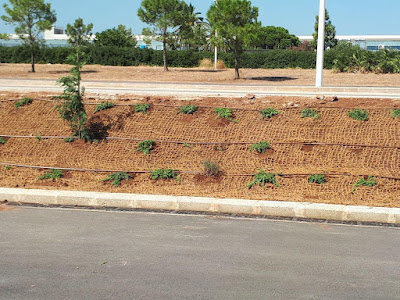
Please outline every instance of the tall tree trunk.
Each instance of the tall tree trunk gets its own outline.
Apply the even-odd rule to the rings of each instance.
[[[235,47],[235,79],[240,79],[239,68],[239,51],[238,47]]]
[[[35,51],[34,46],[31,46],[31,70],[34,74],[35,70]]]
[[[164,71],[168,71],[167,56],[167,50],[166,35],[166,31],[164,31],[163,42],[163,55],[164,67]]]

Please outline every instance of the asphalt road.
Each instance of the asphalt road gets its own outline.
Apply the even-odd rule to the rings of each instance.
[[[99,94],[103,95],[126,94],[160,96],[173,96],[179,98],[220,97],[244,97],[248,94],[253,94],[258,97],[273,96],[293,96],[314,97],[321,94],[329,96],[365,98],[381,98],[400,99],[400,87],[330,87],[316,88],[312,86],[295,86],[248,84],[195,83],[148,82],[126,81],[83,81],[87,94]],[[31,92],[54,92],[61,93],[62,89],[55,80],[49,79],[26,79],[0,78],[0,91]]]
[[[248,219],[222,218],[218,217],[159,214],[132,212],[117,212],[32,208],[19,208],[0,212],[0,299],[230,299],[400,299],[400,228],[355,226]]]

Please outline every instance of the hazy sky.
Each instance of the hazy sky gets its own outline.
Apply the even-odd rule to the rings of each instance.
[[[400,0],[327,0],[327,7],[338,34],[400,34],[400,24],[399,20],[400,8]],[[94,32],[114,27],[119,24],[123,24],[133,29],[133,33],[140,33],[145,25],[137,18],[137,11],[140,5],[141,0],[48,0],[57,13],[57,25],[63,27],[77,18],[82,17],[85,23],[94,23]],[[312,35],[315,17],[318,12],[319,0],[252,0],[253,5],[259,7],[259,19],[265,26],[270,25],[286,27],[291,33],[298,35]],[[186,0],[191,2],[204,17],[213,0]],[[7,33],[13,33],[12,27],[7,27],[4,22],[0,19],[0,32]],[[4,15],[4,10],[1,6],[0,15]],[[0,0],[1,5],[9,0]]]

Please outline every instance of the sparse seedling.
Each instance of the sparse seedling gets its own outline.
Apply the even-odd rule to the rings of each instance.
[[[266,173],[265,170],[259,170],[259,172],[255,174],[254,175],[254,180],[252,181],[247,185],[248,189],[250,189],[255,185],[260,185],[264,188],[265,184],[270,183],[278,187],[280,187],[276,180],[276,174],[270,173]]]
[[[96,110],[95,108],[94,114],[95,114],[100,111],[109,109],[113,107],[114,107],[114,103],[112,102],[111,102],[105,101],[107,102],[102,102],[96,106]]]
[[[135,150],[143,153],[149,155],[151,150],[155,149],[154,148],[155,142],[152,140],[147,140],[140,142],[138,145],[138,149]]]
[[[150,105],[143,103],[145,104],[138,104],[134,105],[134,108],[135,112],[143,112],[141,113],[146,114],[149,109],[150,109]]]
[[[392,113],[392,117],[395,118],[397,117],[400,118],[400,109],[396,109],[391,111]]]
[[[178,183],[181,180],[177,173],[171,169],[156,169],[158,170],[151,171],[151,179],[155,180],[164,179],[177,179]]]
[[[52,170],[39,177],[39,180],[51,179],[54,180],[58,179],[62,177],[63,177],[63,171],[58,169],[52,169]]]
[[[185,142],[184,144],[183,142],[183,146],[185,147],[192,148],[195,146],[190,144],[189,144]]]
[[[231,109],[227,108],[214,108],[213,110],[217,115],[217,119],[219,118],[223,118],[229,121],[238,123],[240,121],[232,119],[233,113]]]
[[[268,119],[280,114],[280,111],[276,109],[272,108],[266,108],[266,109],[259,111],[262,116],[263,119],[268,118]]]
[[[359,179],[355,184],[354,182],[353,188],[351,192],[352,193],[354,193],[358,187],[363,186],[368,186],[372,187],[377,185],[377,182],[373,176],[368,176],[368,178],[366,179],[363,178]]]
[[[11,166],[10,165],[6,165],[5,167],[4,165],[4,170],[10,170],[11,168]]]
[[[42,141],[43,139],[41,135],[36,135],[35,137],[37,141]]]
[[[270,149],[270,143],[267,141],[263,141],[265,142],[261,142],[254,144],[253,143],[250,147],[250,151],[253,152],[255,151],[259,153],[265,153],[267,149]]]
[[[4,145],[5,143],[6,145],[7,141],[4,137],[0,137],[0,144]]]
[[[198,107],[194,105],[186,105],[188,106],[183,106],[179,108],[178,114],[194,114],[196,111],[197,113]]]
[[[349,115],[352,119],[362,121],[367,121],[369,118],[367,110],[354,109],[354,110],[349,111]]]
[[[72,138],[65,138],[64,141],[68,143],[71,143],[75,141],[76,140],[78,139],[76,138],[70,137]]]
[[[131,178],[133,177],[126,172],[117,172],[112,174],[106,178],[101,181],[105,182],[108,181],[112,181],[112,185],[115,186],[120,186],[122,180],[129,181],[130,177]]]
[[[215,163],[209,160],[207,160],[203,162],[204,175],[208,176],[209,177],[215,177],[219,175],[220,171],[220,167]]]
[[[313,174],[315,175],[311,175],[308,179],[309,184],[310,183],[323,184],[327,182],[327,181],[325,177],[325,175]]]
[[[301,111],[301,118],[309,118],[318,119],[320,116],[317,110],[309,109],[311,108],[306,108]]]
[[[32,98],[30,98],[26,97],[19,101],[14,104],[15,108],[18,109],[18,108],[26,105],[32,103]]]

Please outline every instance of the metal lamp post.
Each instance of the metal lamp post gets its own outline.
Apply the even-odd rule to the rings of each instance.
[[[218,51],[217,46],[215,46],[214,52],[215,50],[214,57],[214,70],[217,71],[217,67]],[[217,39],[218,34],[216,29],[215,32],[215,36]],[[214,1],[217,5],[218,0],[214,0]]]
[[[325,1],[327,0],[320,0],[319,16],[318,33],[317,55],[316,68],[316,87],[322,87],[323,76],[324,58],[325,35]]]

